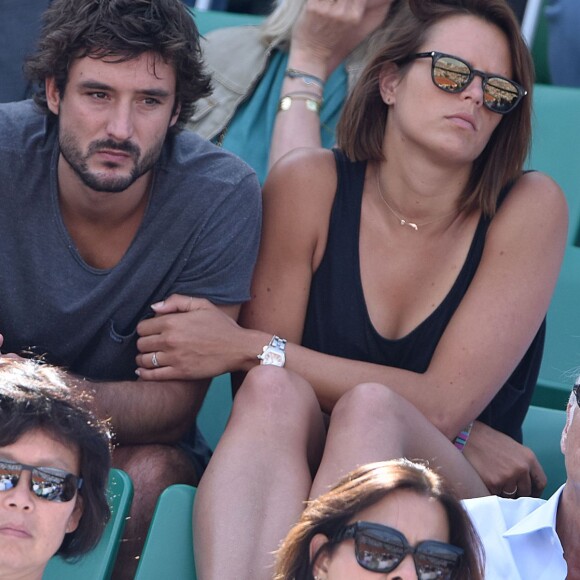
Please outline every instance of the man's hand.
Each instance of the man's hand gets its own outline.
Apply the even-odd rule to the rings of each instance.
[[[520,444],[508,436],[476,420],[473,426],[468,442],[464,449],[464,454],[479,474],[491,493],[503,497],[513,498],[526,496],[539,497],[546,485],[547,479],[543,469],[532,450]]]
[[[217,307],[207,300],[179,295],[173,295],[163,302],[152,306],[156,314],[154,318],[142,321],[137,328],[140,337],[136,343],[140,353],[136,358],[139,378],[146,380],[190,380],[213,377],[232,370],[238,361],[238,356],[235,345],[235,338],[244,332],[231,316],[237,316],[239,306]]]

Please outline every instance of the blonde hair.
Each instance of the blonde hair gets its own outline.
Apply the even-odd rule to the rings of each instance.
[[[261,26],[261,33],[262,41],[267,45],[273,45],[288,48],[290,41],[293,28],[307,0],[277,0],[276,7]]]

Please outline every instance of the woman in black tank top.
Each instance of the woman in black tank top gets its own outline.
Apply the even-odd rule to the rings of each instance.
[[[547,480],[535,456],[520,444],[522,423],[538,373],[544,339],[544,320],[560,266],[566,237],[567,213],[562,191],[550,178],[538,173],[522,173],[530,138],[532,63],[514,17],[502,0],[400,1],[382,38],[347,102],[338,130],[338,151],[298,150],[275,165],[265,185],[263,238],[250,301],[243,309],[239,327],[206,302],[175,297],[159,310],[160,315],[176,309],[191,312],[171,319],[171,327],[159,318],[139,361],[142,379],[153,378],[151,352],[155,352],[165,378],[194,378],[229,371],[248,372],[234,400],[231,418],[198,490],[195,519],[197,564],[202,577],[268,578],[277,546],[309,497],[317,496],[342,475],[359,464],[396,457],[423,458],[444,474],[461,497],[494,493],[508,496],[539,495]]]

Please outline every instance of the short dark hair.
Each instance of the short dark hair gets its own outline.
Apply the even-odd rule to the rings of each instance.
[[[383,160],[382,147],[388,112],[388,108],[382,100],[379,87],[379,76],[384,65],[388,63],[404,63],[424,42],[431,27],[445,18],[456,15],[473,15],[498,27],[505,35],[509,45],[513,79],[527,90],[528,94],[513,111],[502,118],[482,153],[475,161],[458,209],[468,211],[480,208],[488,217],[494,215],[500,190],[520,176],[529,150],[531,135],[532,90],[534,79],[533,61],[521,34],[519,25],[511,9],[504,0],[394,0],[387,23],[381,34],[376,36],[373,54],[346,103],[337,128],[337,142],[351,160]]]
[[[90,396],[65,383],[64,374],[55,367],[30,359],[0,358],[0,447],[11,445],[31,431],[38,430],[71,448],[79,450],[80,476],[84,480],[79,492],[83,502],[83,511],[77,529],[66,535],[57,553],[66,558],[77,557],[91,550],[99,541],[110,515],[107,493],[108,477],[111,464],[110,432],[106,424],[96,418],[90,409]]]
[[[134,59],[146,52],[153,52],[174,67],[176,76],[176,107],[181,106],[176,124],[171,129],[178,131],[182,129],[195,110],[195,101],[210,94],[210,78],[204,71],[198,32],[191,14],[181,0],[54,0],[44,14],[42,30],[36,53],[27,60],[25,68],[29,80],[36,86],[35,101],[45,113],[51,114],[46,103],[45,80],[54,76],[60,95],[64,96],[70,64],[73,60],[84,57],[101,58],[108,57],[120,62]]]
[[[299,521],[290,531],[278,552],[275,580],[313,580],[312,569],[318,556],[324,551],[332,550],[335,546],[330,542],[323,545],[315,558],[311,561],[309,551],[312,538],[320,533],[331,539],[361,511],[377,503],[390,494],[399,490],[408,490],[439,502],[445,510],[449,526],[449,543],[464,549],[464,554],[455,578],[463,580],[483,580],[483,552],[480,541],[466,512],[444,481],[438,474],[424,465],[401,459],[363,465],[345,476],[327,492],[308,503]]]

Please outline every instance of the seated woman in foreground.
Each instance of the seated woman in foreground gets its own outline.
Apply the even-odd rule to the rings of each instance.
[[[504,0],[455,0],[439,1],[399,0],[394,4],[381,43],[346,103],[338,132],[338,150],[298,150],[275,164],[265,185],[263,235],[250,303],[243,309],[240,327],[206,302],[177,296],[155,306],[157,316],[139,324],[139,374],[144,379],[196,378],[240,370],[248,373],[235,398],[231,417],[200,486],[195,507],[196,561],[201,578],[267,578],[273,552],[301,513],[304,499],[316,497],[356,465],[398,457],[422,458],[441,471],[462,498],[485,494],[540,495],[546,477],[532,452],[520,445],[522,423],[535,385],[543,349],[544,319],[560,267],[566,238],[567,212],[562,190],[548,177],[536,172],[523,174],[531,133],[532,61],[514,16]],[[460,453],[467,435],[461,432],[475,420],[468,443]],[[327,428],[321,409],[331,417]]]
[[[481,580],[483,576],[483,550],[467,514],[445,483],[436,473],[425,466],[401,459],[365,465],[346,475],[326,493],[309,502],[299,521],[290,531],[278,552],[275,580],[333,580],[341,578],[362,578],[362,569],[375,573],[385,574],[393,571],[402,577],[415,577],[421,580]]]
[[[73,559],[88,552],[98,543],[110,514],[106,493],[111,460],[109,430],[88,410],[86,397],[67,387],[57,369],[31,360],[0,358],[0,579],[40,580],[50,558],[56,554]]]

